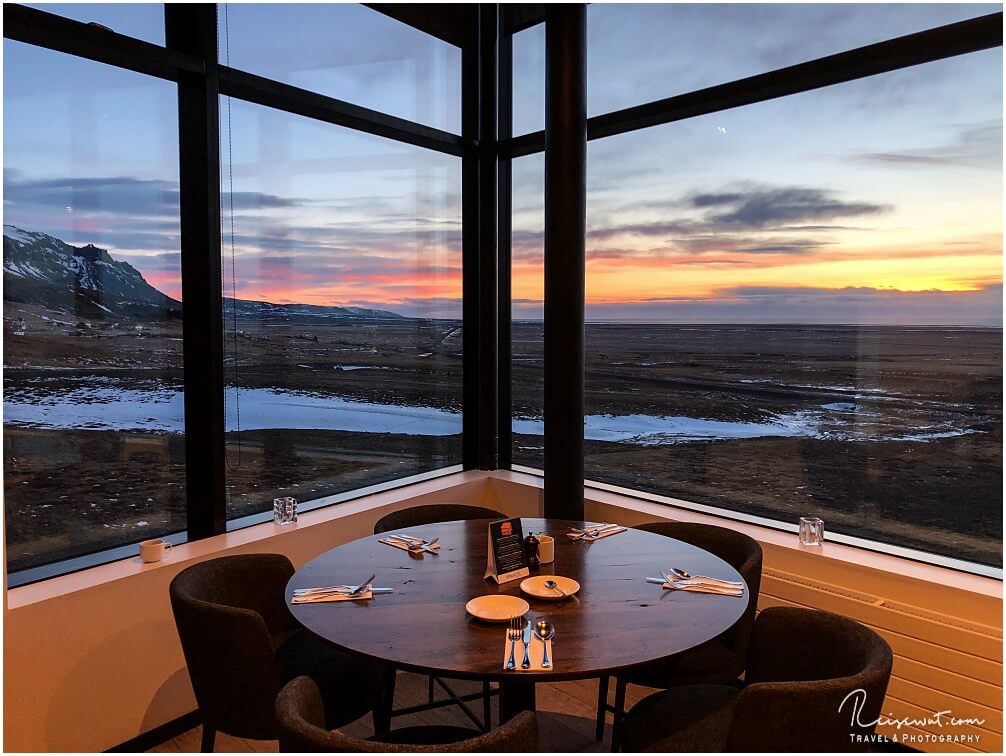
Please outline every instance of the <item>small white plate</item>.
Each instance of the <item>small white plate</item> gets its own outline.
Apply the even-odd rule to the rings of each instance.
[[[556,575],[541,575],[530,577],[521,582],[520,587],[521,591],[536,598],[544,600],[562,600],[567,597],[575,595],[580,589],[580,584],[574,579]],[[554,588],[549,588],[545,586],[546,581],[553,580],[566,596]]]
[[[474,598],[467,603],[465,608],[468,613],[477,618],[489,622],[507,622],[513,617],[522,616],[530,610],[529,604],[524,600],[518,597],[502,594],[490,594]]]

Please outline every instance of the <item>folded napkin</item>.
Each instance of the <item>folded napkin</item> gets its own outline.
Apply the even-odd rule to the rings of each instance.
[[[543,669],[542,665],[545,642],[538,639],[533,633],[533,628],[528,652],[531,665],[528,669],[522,669],[521,664],[523,660],[524,647],[522,638],[517,640],[514,657],[517,666],[512,670],[507,670],[507,664],[510,654],[511,641],[505,637],[504,650],[502,661],[503,669],[510,672],[555,671],[555,665],[554,648],[551,640],[547,641],[548,645],[548,654],[552,667]]]
[[[629,528],[611,524],[606,524],[593,528],[589,528],[583,529],[583,532],[570,532],[566,535],[573,540],[579,540],[587,542],[591,542],[613,535],[624,532]],[[590,535],[596,531],[597,535]]]
[[[340,593],[334,592],[317,594],[297,595],[293,596],[291,600],[291,604],[327,603],[345,601],[353,601],[368,600],[373,598],[374,593],[369,590],[354,595],[347,593]]]

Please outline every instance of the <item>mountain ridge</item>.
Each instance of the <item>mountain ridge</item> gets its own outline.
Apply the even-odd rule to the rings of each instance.
[[[149,284],[140,272],[127,262],[115,259],[104,249],[91,244],[78,247],[43,232],[25,230],[10,224],[3,225],[4,300],[39,305],[82,318],[101,320],[110,317],[129,317],[158,320],[182,317],[182,303]],[[356,307],[313,305],[296,303],[286,304],[223,297],[224,315],[239,317],[373,319],[406,319],[401,315],[390,311]]]

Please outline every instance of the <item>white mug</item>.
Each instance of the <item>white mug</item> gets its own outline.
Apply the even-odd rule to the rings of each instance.
[[[172,544],[162,539],[153,539],[144,541],[139,544],[140,550],[140,557],[143,562],[150,563],[160,561],[163,557],[166,550],[171,548]]]
[[[536,535],[539,541],[538,551],[539,559],[541,564],[549,564],[553,562],[555,557],[554,547],[555,545],[554,538],[543,534]]]

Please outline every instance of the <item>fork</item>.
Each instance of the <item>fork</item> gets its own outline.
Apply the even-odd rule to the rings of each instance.
[[[511,617],[507,633],[507,639],[511,642],[509,658],[505,669],[512,670],[516,668],[515,654],[516,642],[521,636],[521,632],[519,626],[519,617]]]

